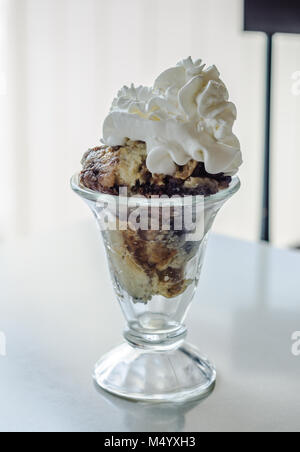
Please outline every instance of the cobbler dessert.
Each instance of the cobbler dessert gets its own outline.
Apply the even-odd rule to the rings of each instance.
[[[80,177],[81,185],[95,192],[118,196],[121,188],[127,190],[128,197],[181,197],[202,195],[206,199],[228,188],[242,161],[239,141],[232,131],[236,116],[236,107],[229,99],[228,92],[215,66],[206,68],[202,61],[189,58],[162,73],[155,81],[153,87],[123,87],[114,100],[109,114],[103,124],[102,145],[88,150],[83,156]],[[105,231],[109,243],[108,254],[110,265],[116,277],[116,283],[132,297],[135,302],[147,303],[153,296],[158,295],[171,299],[183,293],[191,282],[186,276],[187,267],[197,253],[200,243],[185,241],[186,231],[175,229],[172,217],[170,229],[146,230],[120,227],[115,230]],[[119,227],[124,219],[117,219]]]

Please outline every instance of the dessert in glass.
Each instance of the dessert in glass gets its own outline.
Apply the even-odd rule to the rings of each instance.
[[[94,379],[99,386],[110,393],[133,400],[156,402],[183,402],[205,396],[213,389],[216,379],[216,371],[212,364],[185,340],[187,332],[184,322],[199,281],[209,231],[220,208],[239,188],[240,182],[236,174],[242,161],[239,141],[232,131],[236,115],[235,105],[229,101],[228,92],[215,66],[206,68],[202,61],[189,58],[163,72],[155,81],[153,87],[123,87],[114,100],[109,114],[104,122],[102,145],[87,151],[82,158],[82,171],[72,178],[72,189],[85,200],[94,214],[103,237],[114,288],[127,324],[124,334],[125,342],[100,359],[95,368]]]

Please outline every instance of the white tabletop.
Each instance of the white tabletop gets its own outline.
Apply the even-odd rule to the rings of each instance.
[[[300,431],[300,357],[292,354],[292,333],[300,330],[300,252],[280,251],[266,246],[242,242],[218,236],[211,236],[206,261],[199,289],[186,323],[189,328],[189,341],[196,345],[215,362],[218,372],[217,386],[212,395],[198,403],[184,406],[144,405],[121,400],[96,389],[91,378],[94,364],[102,354],[121,342],[124,322],[113,292],[98,232],[92,220],[87,224],[81,224],[53,234],[0,246],[0,338],[6,336],[6,356],[0,356],[0,431],[98,431],[121,432],[158,431],[162,432],[207,431]]]

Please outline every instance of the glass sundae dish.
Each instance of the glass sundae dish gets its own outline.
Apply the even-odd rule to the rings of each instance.
[[[220,208],[239,188],[240,184],[236,174],[242,162],[239,141],[232,132],[237,110],[229,100],[228,92],[215,66],[206,69],[200,60],[194,62],[189,58],[162,73],[155,81],[153,88],[126,86],[119,92],[103,125],[103,145],[85,152],[82,162],[83,170],[72,178],[72,189],[87,202],[95,216],[103,237],[115,291],[127,323],[124,335],[126,342],[100,359],[95,369],[95,379],[99,386],[113,394],[135,400],[158,402],[182,402],[204,396],[213,389],[216,378],[215,368],[195,348],[185,342],[187,332],[184,321],[199,281],[209,231]]]

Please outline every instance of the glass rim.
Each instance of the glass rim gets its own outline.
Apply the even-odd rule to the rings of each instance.
[[[151,206],[157,206],[166,207],[170,205],[174,206],[178,205],[178,206],[182,205],[182,200],[188,198],[192,199],[194,203],[197,203],[197,197],[200,204],[204,199],[205,205],[224,201],[234,195],[239,190],[241,183],[238,176],[233,176],[229,187],[221,190],[215,194],[207,196],[201,195],[191,195],[170,197],[156,197],[148,198],[141,196],[125,197],[94,191],[82,185],[79,180],[80,173],[75,173],[71,179],[71,187],[74,192],[84,199],[95,202],[111,203],[113,200],[116,204],[122,202],[128,205]]]

